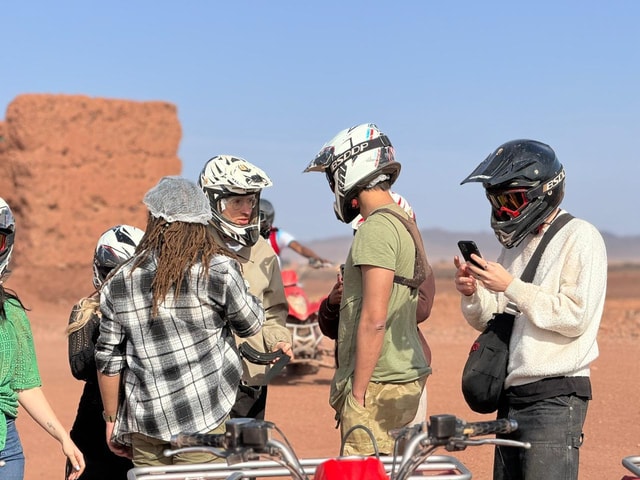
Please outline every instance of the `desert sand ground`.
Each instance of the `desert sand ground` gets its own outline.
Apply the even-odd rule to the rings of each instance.
[[[640,435],[636,429],[640,421],[638,374],[638,342],[640,338],[640,266],[611,266],[606,306],[599,337],[600,356],[592,367],[594,398],[590,405],[585,430],[585,443],[581,451],[581,480],[619,479],[628,472],[620,465],[623,456],[640,454]],[[428,414],[454,414],[468,421],[491,419],[491,415],[476,415],[466,406],[460,391],[460,375],[468,349],[477,334],[465,322],[459,313],[458,298],[452,283],[453,268],[447,265],[437,267],[438,290],[432,316],[422,327],[433,349],[433,374],[428,381]],[[340,443],[332,412],[327,402],[332,369],[325,368],[312,375],[278,378],[270,388],[267,410],[267,419],[276,423],[301,457],[328,457],[337,455]],[[64,425],[70,427],[73,421],[82,385],[71,376],[68,365],[66,340],[63,333],[71,306],[31,304],[28,292],[19,292],[31,308],[30,317],[32,321],[45,392]],[[30,480],[63,478],[64,459],[58,444],[46,434],[22,411],[18,421],[27,459],[26,479]],[[454,453],[479,479],[491,478],[492,446],[481,446]],[[333,272],[301,272],[304,284],[311,296],[317,298],[328,291],[334,276]]]

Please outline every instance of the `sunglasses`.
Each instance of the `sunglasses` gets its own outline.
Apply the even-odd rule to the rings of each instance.
[[[7,238],[6,234],[0,232],[0,254],[4,252],[7,246]]]

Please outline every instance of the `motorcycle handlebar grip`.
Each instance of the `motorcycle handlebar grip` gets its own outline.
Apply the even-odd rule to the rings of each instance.
[[[208,434],[186,433],[180,433],[171,436],[170,442],[173,448],[181,448],[197,446],[201,446],[221,448],[225,448],[225,434]]]
[[[507,434],[517,430],[518,426],[517,421],[512,419],[505,418],[490,421],[476,422],[472,422],[468,423],[463,426],[463,432],[466,436],[471,437],[484,435],[501,434]]]

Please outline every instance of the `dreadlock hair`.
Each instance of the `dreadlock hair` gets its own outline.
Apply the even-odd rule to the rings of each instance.
[[[138,267],[151,257],[155,257],[157,266],[152,285],[153,304],[152,315],[157,315],[158,306],[165,298],[168,292],[173,289],[175,297],[179,296],[185,276],[189,275],[190,268],[197,264],[202,264],[201,278],[207,280],[210,262],[212,256],[223,255],[237,259],[233,253],[217,244],[207,225],[196,223],[176,222],[168,223],[164,218],[157,218],[149,214],[145,233],[136,249],[132,270]]]

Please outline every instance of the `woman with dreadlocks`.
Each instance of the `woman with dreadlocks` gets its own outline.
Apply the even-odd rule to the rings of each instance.
[[[102,317],[96,349],[96,361],[106,424],[107,441],[113,453],[131,457],[135,467],[212,461],[215,457],[205,454],[188,454],[171,457],[162,456],[172,435],[182,432],[221,433],[233,405],[243,369],[232,334],[244,337],[258,333],[264,320],[264,311],[259,300],[248,292],[238,264],[231,254],[218,246],[207,227],[211,214],[207,197],[194,183],[180,177],[165,177],[143,197],[149,213],[146,231],[131,260],[118,269],[102,286],[100,297]]]

